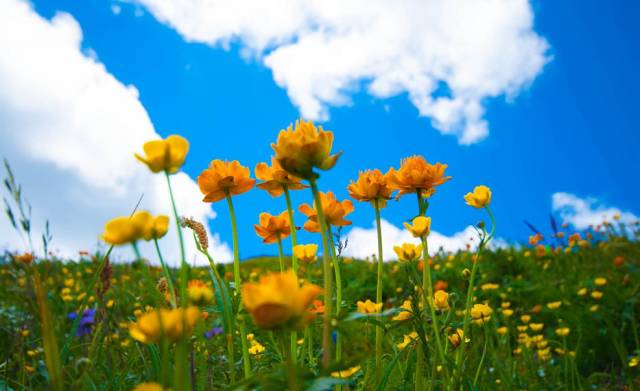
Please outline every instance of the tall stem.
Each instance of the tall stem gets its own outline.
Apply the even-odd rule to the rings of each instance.
[[[342,285],[340,265],[337,256],[335,248],[331,226],[327,224],[328,229],[327,233],[331,250],[331,257],[334,268],[336,288],[336,315],[340,314],[342,303]],[[342,336],[339,332],[336,337],[336,360],[339,361],[341,360],[342,348]]]
[[[298,277],[298,262],[297,258],[293,249],[297,244],[296,229],[292,204],[288,187],[284,184],[283,188],[285,196],[286,203],[289,220],[291,236],[292,253],[291,258],[292,267],[296,280]],[[290,340],[291,346],[291,356],[294,363],[298,362],[297,361],[297,351],[296,347],[297,339],[297,333],[295,330],[291,332]]]
[[[154,243],[155,247],[162,269],[164,276],[167,281],[170,292],[171,303],[173,308],[177,307],[176,306],[176,301],[175,290],[170,272],[164,261],[158,242],[158,240],[154,238]]]
[[[380,207],[380,203],[377,197],[374,201],[377,234],[378,248],[377,282],[376,295],[376,303],[382,303],[382,285],[383,263],[383,256],[382,237],[381,228]],[[376,367],[379,371],[382,359],[382,331],[380,327],[376,327],[375,341],[376,351]]]
[[[237,223],[231,195],[227,192],[226,197],[228,205],[232,228],[233,247],[234,265],[234,295],[237,301],[238,314],[240,313],[242,304],[240,297],[241,280],[240,271],[239,249],[238,238]],[[246,329],[244,321],[240,320],[239,323],[239,327],[242,350],[244,377],[247,378],[251,376],[251,365],[250,365],[246,334]]]
[[[330,263],[330,248],[327,236],[327,226],[322,207],[322,205],[317,186],[316,178],[309,179],[319,221],[323,245],[323,268],[325,313],[324,311],[322,342],[323,351],[322,362],[322,367],[327,368],[330,362],[331,356],[331,327],[332,305],[332,298],[333,290],[332,283],[333,278]]]
[[[284,257],[283,253],[282,240],[278,234],[277,236],[277,240],[279,259],[279,263],[280,271],[282,274],[285,270]]]

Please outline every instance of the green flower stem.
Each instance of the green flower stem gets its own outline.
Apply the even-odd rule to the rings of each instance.
[[[238,314],[241,312],[242,304],[240,297],[241,282],[239,252],[237,223],[231,195],[227,191],[226,198],[228,205],[232,227],[234,266],[234,291],[238,304],[237,306],[238,310]],[[251,368],[248,350],[246,329],[244,321],[240,320],[239,323],[239,328],[241,340],[243,363],[244,376],[247,378],[251,376]]]
[[[482,353],[474,378],[473,385],[476,386],[479,379],[483,364],[486,356],[489,338],[489,333],[487,323],[486,321],[484,324],[484,335],[485,339]]]
[[[313,366],[315,362],[313,354],[313,329],[311,324],[305,329],[305,340],[307,343],[308,354],[309,366]],[[310,265],[307,265],[306,269],[307,281],[308,283],[312,283]],[[308,337],[308,343],[306,340]]]
[[[154,243],[155,247],[162,269],[164,276],[167,281],[168,285],[171,295],[171,304],[174,309],[177,306],[176,301],[175,291],[172,278],[169,270],[164,261],[159,245],[158,240],[154,237]]]
[[[423,254],[424,262],[422,284],[423,295],[426,290],[427,300],[424,304],[429,306],[430,314],[432,319],[431,323],[435,338],[440,360],[444,367],[446,363],[443,346],[440,336],[440,330],[433,300],[433,286],[431,272],[431,268],[429,263],[428,244],[427,238],[425,236],[422,240]]]
[[[285,271],[284,257],[283,253],[282,240],[280,237],[280,235],[277,235],[277,243],[278,247],[279,261],[280,271],[281,273]]]
[[[328,231],[327,233],[331,250],[331,257],[334,267],[336,287],[336,315],[339,315],[341,309],[342,303],[342,286],[340,265],[338,261],[332,234],[331,226],[327,224]],[[342,335],[338,332],[336,339],[336,360],[339,361],[341,360],[342,352]]]
[[[283,351],[285,355],[286,367],[288,386],[289,391],[298,391],[299,389],[296,364],[291,353],[295,348],[295,346],[289,349],[285,346],[283,346]],[[283,345],[286,345],[286,331],[281,333],[281,338],[283,342]]]
[[[377,197],[374,201],[374,206],[375,212],[377,233],[378,249],[377,279],[376,298],[376,303],[382,303],[382,285],[383,263],[383,257],[382,236],[381,229],[380,206],[380,201]],[[376,368],[380,369],[382,358],[382,329],[377,326],[375,337],[376,359]]]
[[[291,258],[291,262],[293,271],[296,278],[298,278],[298,262],[297,258],[293,249],[297,244],[296,229],[292,204],[288,187],[285,184],[283,187],[286,203],[289,220],[291,236],[292,253]],[[293,362],[296,363],[297,361],[297,351],[296,347],[297,339],[297,333],[295,330],[291,332],[291,354]]]
[[[317,212],[323,244],[323,267],[324,289],[324,299],[325,311],[323,321],[322,348],[323,348],[322,365],[325,369],[329,366],[331,357],[331,332],[332,300],[333,289],[332,285],[333,279],[330,263],[330,248],[327,236],[327,226],[322,207],[322,205],[318,190],[316,179],[312,176],[309,180]]]

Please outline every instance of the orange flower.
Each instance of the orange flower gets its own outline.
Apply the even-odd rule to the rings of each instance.
[[[321,126],[317,127],[310,121],[298,120],[295,124],[295,129],[290,125],[287,130],[281,130],[276,143],[271,145],[282,168],[292,174],[306,179],[310,179],[318,175],[313,172],[314,168],[325,170],[331,169],[335,164],[341,153],[330,155],[333,142],[333,133],[330,131],[324,131]]]
[[[340,202],[337,200],[333,192],[330,191],[325,193],[319,191],[319,194],[325,218],[328,224],[335,226],[347,226],[352,224],[351,221],[345,220],[344,217],[354,211],[353,203],[349,200],[344,200]],[[306,215],[308,219],[303,226],[304,229],[310,232],[320,232],[320,227],[316,210],[306,203],[299,207],[300,212]]]
[[[13,257],[15,261],[20,262],[26,265],[30,265],[34,258],[34,257],[32,253],[27,253],[29,252],[19,255],[14,255]]]
[[[385,207],[387,200],[391,198],[392,190],[388,183],[387,176],[382,174],[381,170],[375,169],[373,170],[368,170],[360,173],[357,181],[351,181],[350,185],[347,188],[351,197],[359,201],[369,201],[375,206],[375,200],[378,200],[378,206],[381,208]]]
[[[237,161],[231,161],[213,160],[208,168],[202,171],[197,180],[200,190],[205,196],[203,202],[216,202],[223,199],[228,195],[232,196],[244,193],[250,190],[255,185],[255,180],[250,177],[250,173],[248,168],[243,166]]]
[[[392,167],[387,174],[390,187],[395,190],[400,190],[396,198],[406,194],[420,192],[421,195],[425,197],[431,196],[435,191],[435,187],[440,185],[452,178],[448,176],[446,178],[444,174],[447,164],[436,163],[435,165],[428,163],[424,157],[420,156],[412,156],[402,160],[400,169],[396,171]]]
[[[274,243],[287,237],[291,234],[291,229],[287,211],[283,211],[282,213],[276,216],[264,212],[259,215],[259,224],[255,224],[254,228],[257,235],[262,238],[264,243]]]
[[[282,273],[272,273],[262,277],[258,283],[247,282],[242,285],[242,300],[245,308],[251,315],[255,324],[261,328],[269,329],[279,326],[287,326],[298,327],[305,326],[313,317],[313,313],[308,310],[313,300],[323,291],[319,286],[312,284],[299,285],[298,280],[292,270]]]
[[[272,164],[270,168],[265,162],[258,163],[255,168],[255,173],[256,177],[264,182],[257,185],[257,187],[268,192],[271,196],[276,197],[283,194],[285,187],[289,190],[298,190],[308,187],[300,183],[301,179],[300,178],[290,174],[282,168],[278,160],[273,156],[271,162]]]

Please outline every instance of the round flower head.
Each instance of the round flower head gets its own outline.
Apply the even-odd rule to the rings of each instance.
[[[271,273],[262,277],[258,283],[249,282],[242,285],[242,299],[244,307],[250,313],[255,324],[260,328],[269,329],[282,326],[297,328],[306,326],[314,315],[308,310],[313,301],[323,290],[318,286],[311,284],[299,285],[298,280],[292,271],[281,273]]]
[[[361,301],[357,301],[357,310],[359,313],[366,314],[376,314],[381,312],[382,307],[383,303],[375,303],[368,299],[365,302]]]
[[[156,343],[160,340],[161,336],[171,342],[190,335],[196,323],[200,318],[200,312],[197,307],[190,307],[185,310],[181,308],[153,310],[146,313],[139,317],[136,322],[129,326],[129,330],[131,337],[143,343]]]
[[[434,304],[435,308],[441,311],[446,311],[450,309],[450,307],[448,301],[449,294],[443,290],[439,290],[434,293]]]
[[[160,215],[146,219],[142,231],[142,238],[147,241],[161,238],[166,235],[169,227],[169,217],[165,215]]]
[[[400,246],[394,246],[393,248],[398,257],[399,262],[410,262],[419,260],[422,254],[422,245],[420,244],[416,245],[411,243],[405,243]]]
[[[471,316],[475,324],[481,325],[487,322],[491,319],[492,309],[488,305],[482,304],[474,304],[470,311]]]
[[[431,218],[422,216],[418,216],[413,219],[412,224],[404,222],[404,227],[415,237],[422,238],[428,236],[430,232]]]
[[[120,216],[110,220],[105,225],[104,232],[100,237],[106,242],[113,245],[120,245],[130,243],[138,240],[142,238],[145,229],[153,218],[150,213],[143,211],[137,211],[131,216]]]
[[[402,160],[400,169],[396,170],[391,168],[387,174],[389,186],[394,190],[399,190],[397,197],[407,194],[419,192],[422,196],[427,197],[432,195],[437,187],[452,178],[443,176],[448,165],[439,163],[433,164],[428,163],[424,157],[420,156],[412,156]]]
[[[24,264],[27,265],[31,264],[34,258],[33,254],[28,252],[20,255],[13,255],[13,259],[16,261]]]
[[[481,185],[474,188],[473,192],[467,193],[464,197],[466,204],[475,208],[483,208],[489,205],[491,201],[491,190],[487,186]]]
[[[319,192],[319,194],[325,218],[328,224],[334,226],[344,226],[351,225],[351,221],[345,220],[344,217],[354,211],[353,203],[349,200],[344,200],[341,202],[337,200],[333,192],[326,192],[328,193]],[[300,212],[306,215],[308,219],[303,226],[306,231],[313,232],[320,232],[320,226],[316,209],[305,203],[299,207]]]
[[[307,186],[299,182],[302,180],[298,177],[289,173],[282,168],[278,160],[274,157],[271,162],[271,168],[265,162],[258,163],[255,168],[255,174],[257,178],[263,181],[263,182],[257,185],[257,187],[268,192],[271,196],[276,197],[282,195],[286,187],[289,190],[298,190],[306,188]]]
[[[300,261],[306,263],[311,263],[315,262],[317,258],[317,254],[318,246],[315,244],[299,244],[293,247],[293,252],[296,258]]]
[[[254,186],[255,180],[250,177],[250,173],[248,168],[243,166],[237,161],[231,161],[213,160],[208,168],[202,171],[197,180],[200,190],[205,196],[203,202],[216,202],[221,200],[228,196],[238,195],[248,191]]]
[[[259,217],[259,224],[254,225],[254,228],[257,235],[262,238],[264,243],[274,243],[287,237],[291,234],[291,229],[287,211],[285,211],[278,215],[274,216],[265,212],[261,213]]]
[[[188,282],[187,292],[188,296],[191,303],[195,305],[200,305],[207,304],[212,302],[214,298],[214,293],[212,288],[208,286],[200,280],[192,280]]]
[[[555,331],[555,333],[559,336],[564,337],[570,334],[570,329],[567,327],[563,327],[561,328],[557,328]]]
[[[387,176],[382,174],[382,173],[379,169],[365,171],[360,173],[356,182],[352,181],[347,188],[351,197],[359,201],[367,201],[373,203],[378,199],[378,206],[381,208],[385,207],[387,200],[391,198],[392,190],[388,183]]]
[[[184,138],[177,135],[171,135],[163,140],[155,140],[146,142],[143,146],[145,156],[134,154],[137,159],[147,165],[150,170],[155,173],[163,171],[172,174],[177,172],[183,164],[189,149],[189,142]]]
[[[272,145],[276,158],[283,169],[291,174],[306,179],[310,179],[318,176],[313,171],[314,167],[321,170],[329,170],[335,165],[340,154],[331,155],[331,150],[333,142],[333,133],[330,131],[324,131],[321,126],[317,127],[310,121],[298,120],[295,124],[295,128],[291,125],[285,130],[281,130],[277,138],[277,142]]]
[[[148,383],[143,383],[139,384],[135,387],[133,391],[170,391],[170,389],[165,389],[161,384],[152,382],[146,382]]]

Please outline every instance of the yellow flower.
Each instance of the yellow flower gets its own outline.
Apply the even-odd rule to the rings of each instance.
[[[197,179],[200,190],[205,196],[202,202],[216,202],[224,199],[227,195],[232,196],[241,194],[250,190],[255,185],[255,180],[250,177],[250,173],[248,168],[242,165],[237,161],[231,161],[213,160],[207,169],[203,170]]]
[[[600,291],[595,290],[591,292],[591,297],[596,300],[600,300],[604,294]]]
[[[317,255],[318,245],[316,244],[299,244],[293,247],[293,252],[295,256],[299,261],[304,262],[309,264],[315,262],[317,258],[316,253]]]
[[[148,383],[143,383],[139,384],[135,387],[133,391],[169,391],[172,389],[166,389],[160,384],[152,382],[146,382]]]
[[[332,371],[331,376],[335,378],[348,378],[350,377],[359,371],[361,367],[359,365],[348,369],[340,371],[333,372]]]
[[[405,243],[400,246],[394,246],[393,248],[398,257],[399,262],[410,262],[419,260],[422,254],[422,244],[415,245],[411,243]]]
[[[380,170],[376,169],[372,170],[368,170],[360,173],[357,181],[351,181],[350,185],[347,188],[351,197],[359,201],[370,201],[375,208],[375,200],[378,200],[378,206],[381,208],[385,207],[387,200],[391,198],[392,189],[390,187],[388,183],[387,176],[383,174]]]
[[[325,193],[319,191],[319,195],[322,205],[323,211],[327,224],[334,226],[347,226],[352,224],[352,222],[344,219],[345,216],[353,212],[354,208],[352,202],[349,200],[338,201],[333,192],[330,191]],[[309,205],[307,203],[300,205],[299,210],[308,218],[303,227],[306,230],[310,232],[320,232],[320,225],[318,221],[318,217],[315,203],[313,208]]]
[[[264,346],[256,341],[251,341],[251,345],[249,349],[248,350],[249,354],[253,355],[257,355],[263,353],[266,349]]]
[[[303,327],[313,318],[313,314],[309,310],[311,303],[323,290],[318,286],[311,284],[304,284],[300,286],[294,272],[290,271],[282,273],[271,273],[260,278],[258,283],[247,282],[242,285],[242,300],[245,308],[250,313],[255,324],[261,328],[269,329],[280,326]]]
[[[525,324],[529,322],[531,318],[529,315],[522,315],[520,318],[520,321],[521,319],[522,323],[526,323]]]
[[[33,261],[34,257],[32,253],[27,253],[26,253],[19,255],[13,255],[13,259],[18,262],[28,265]]]
[[[197,307],[190,307],[185,310],[181,308],[175,309],[167,309],[153,310],[141,315],[136,322],[131,324],[129,328],[130,335],[135,339],[143,343],[157,343],[160,339],[161,335],[169,341],[175,341],[185,336],[190,335],[196,323],[200,317],[200,312]],[[186,324],[186,329],[182,326]]]
[[[403,336],[403,342],[399,343],[396,345],[398,349],[402,350],[407,347],[407,346],[419,338],[417,332],[414,331],[410,333]]]
[[[459,346],[462,340],[464,336],[464,334],[463,330],[458,328],[453,331],[453,333],[448,336],[448,338],[451,344],[454,348]],[[470,340],[468,338],[464,338],[465,339],[465,343],[468,343]]]
[[[298,120],[295,124],[295,128],[291,125],[285,130],[281,130],[277,138],[277,142],[271,145],[275,153],[275,157],[285,171],[305,179],[311,179],[316,175],[313,171],[314,167],[321,170],[329,170],[335,165],[341,153],[334,155],[330,155],[333,142],[333,133],[330,131],[324,131],[321,126],[317,127],[310,121]]]
[[[254,228],[257,235],[262,238],[264,243],[274,243],[287,237],[291,234],[291,229],[287,210],[275,216],[265,212],[261,213],[259,217],[259,224],[254,225]]]
[[[428,236],[430,232],[431,218],[422,216],[418,216],[413,219],[412,225],[406,222],[405,221],[404,226],[414,237],[421,238]]]
[[[640,363],[640,357],[632,357],[629,362],[628,365],[629,367],[634,368],[632,367],[637,367]]]
[[[532,331],[539,331],[543,329],[544,325],[543,323],[531,323],[529,325]]]
[[[504,309],[502,312],[502,314],[506,317],[511,317],[509,316],[513,315],[514,311],[511,309]]]
[[[268,192],[271,196],[276,197],[284,193],[284,189],[293,190],[298,190],[306,188],[307,186],[299,182],[302,180],[298,177],[290,174],[282,168],[280,164],[276,158],[272,156],[270,168],[265,162],[258,163],[255,168],[255,174],[257,178],[263,181],[263,182],[257,185],[257,187]]]
[[[146,224],[142,227],[142,238],[147,241],[161,238],[166,235],[169,227],[169,217],[165,215],[159,215],[155,217],[151,216],[148,219],[144,219]]]
[[[568,327],[564,327],[562,328],[557,328],[555,331],[555,333],[559,336],[564,337],[570,334],[570,330]]]
[[[497,327],[496,331],[498,334],[505,335],[507,332],[508,334],[508,328],[505,326],[503,326],[498,328]]]
[[[419,193],[424,197],[429,197],[435,192],[435,188],[452,178],[450,177],[445,177],[444,173],[447,167],[447,164],[436,163],[435,165],[428,163],[424,157],[420,156],[411,156],[401,161],[401,166],[399,170],[391,168],[387,174],[390,187],[394,190],[399,190],[397,197],[411,193]]]
[[[480,325],[490,320],[492,312],[492,309],[488,305],[482,304],[474,304],[470,311],[470,314],[472,318],[474,323]]]
[[[441,311],[446,311],[450,309],[450,307],[448,301],[449,294],[443,290],[439,290],[434,293],[434,304],[435,308]]]
[[[599,308],[599,306],[597,305],[593,305],[589,308],[591,312],[597,312]]]
[[[599,277],[594,280],[595,285],[598,286],[603,286],[607,284],[607,279],[602,277]]]
[[[554,310],[560,307],[562,303],[561,301],[554,301],[556,302],[551,302],[547,303],[547,308],[553,310]]]
[[[578,290],[577,294],[580,296],[585,296],[587,293],[587,288],[582,288]]]
[[[410,318],[412,314],[412,304],[411,300],[405,300],[400,308],[401,308],[401,310],[397,315],[392,318],[392,320],[397,321],[401,321],[406,320]]]
[[[188,296],[191,303],[195,305],[200,305],[207,304],[213,301],[214,297],[213,289],[208,286],[203,282],[199,280],[192,280],[188,282],[187,292]]]
[[[120,216],[108,221],[105,225],[104,232],[101,236],[102,240],[112,245],[120,245],[129,243],[139,239],[139,234],[137,235],[133,224],[130,217]]]
[[[357,301],[357,310],[359,313],[366,314],[373,314],[380,313],[383,304],[381,303],[375,303],[368,299],[365,302],[361,301]]]
[[[491,190],[487,186],[481,185],[474,188],[473,192],[467,193],[464,197],[466,204],[475,208],[483,208],[489,205],[491,201]]]
[[[171,135],[163,140],[155,140],[146,142],[143,146],[145,156],[134,154],[137,159],[147,165],[150,170],[154,173],[164,171],[170,174],[176,173],[183,164],[189,149],[189,142],[183,137],[176,135]]]

